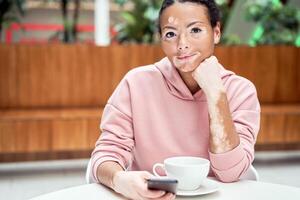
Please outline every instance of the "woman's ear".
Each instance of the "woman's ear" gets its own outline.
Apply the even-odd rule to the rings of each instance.
[[[213,28],[214,38],[214,44],[218,44],[220,42],[221,34],[221,27],[220,22],[217,22],[216,26]]]

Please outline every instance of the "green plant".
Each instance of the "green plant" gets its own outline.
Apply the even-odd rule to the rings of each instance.
[[[20,18],[19,17],[20,15],[24,15],[24,11],[23,6],[25,0],[0,0],[0,39],[3,28],[5,28],[9,27],[11,23],[16,22],[20,22]]]
[[[159,10],[162,0],[115,0],[115,3],[119,4],[123,8],[124,4],[129,2],[133,4],[133,8],[130,10],[121,10],[121,16],[122,22],[116,25],[115,28],[117,32],[116,40],[122,43],[127,42],[132,43],[153,43],[157,41],[155,37],[156,30],[156,21],[158,17]]]
[[[242,43],[240,37],[236,34],[228,34],[230,35],[222,36],[221,39],[220,44],[225,45],[240,45]]]
[[[54,34],[50,36],[49,41],[61,41],[65,43],[70,43],[77,42],[78,40],[78,35],[77,26],[80,14],[80,6],[81,6],[80,2],[84,0],[57,0],[44,0],[46,4],[52,1],[59,1],[62,15],[64,29],[62,31],[58,31],[54,33]],[[70,3],[74,3],[74,11],[70,13],[70,8],[69,10]],[[71,17],[68,15],[72,14],[72,16]]]
[[[246,7],[246,19],[253,21],[259,24],[260,28],[255,33],[250,44],[252,45],[263,44],[281,44],[294,45],[300,33],[300,11],[295,7],[284,5],[278,1],[273,1],[269,0],[264,4],[255,2],[249,3]]]
[[[68,0],[61,0],[61,6],[63,18],[64,32],[63,37],[63,41],[67,43],[76,42],[77,40],[77,29],[76,29],[78,21],[80,8],[80,0],[74,0],[75,7],[73,15],[73,21],[69,20],[68,17],[68,4],[71,2]]]
[[[221,23],[222,27],[225,27],[226,26],[226,22],[227,22],[230,10],[229,1],[230,0],[215,0],[216,4],[217,4],[219,9],[220,9],[221,15]]]
[[[230,1],[228,0],[215,0],[216,4],[217,4],[219,9],[220,9],[221,15],[221,29],[224,30],[227,24],[228,19],[231,7],[230,6]],[[222,35],[221,39],[220,44],[225,45],[237,45],[241,44],[241,40],[239,36],[235,34],[232,34],[228,35]]]

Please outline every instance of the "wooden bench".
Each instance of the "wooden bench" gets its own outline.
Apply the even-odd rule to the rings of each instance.
[[[102,113],[102,108],[82,108],[78,109],[56,109],[10,110],[0,111],[0,161],[35,160],[55,158],[86,157],[90,155],[91,150],[94,146],[96,141],[100,135],[99,126]]]
[[[0,111],[0,148],[0,161],[6,161],[9,154],[16,160],[36,160],[50,158],[56,158],[85,157],[90,155],[91,150],[94,146],[96,141],[100,135],[99,128],[100,119],[103,111],[101,108],[83,108],[79,109],[67,109],[55,110],[51,109],[37,110],[12,110]],[[256,149],[260,150],[277,149],[292,149],[299,148],[300,140],[300,105],[281,105],[277,106],[269,105],[262,106],[261,127]]]
[[[256,150],[283,150],[300,149],[300,104],[289,105],[287,104],[280,105],[262,105],[261,126],[259,136],[257,141]]]

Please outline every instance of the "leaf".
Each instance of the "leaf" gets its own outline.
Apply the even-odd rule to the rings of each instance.
[[[118,31],[119,30],[116,38],[121,42],[127,42],[146,43],[150,43],[154,41],[156,23],[155,22],[158,17],[158,13],[162,2],[162,0],[129,0],[133,5],[133,9],[130,11],[123,11],[120,15],[124,22],[124,23],[116,25]]]
[[[122,6],[129,1],[127,0],[114,0],[114,2],[120,5],[121,6]]]
[[[151,20],[149,21],[154,21],[158,18],[159,14],[159,10],[152,7],[148,7],[148,8],[144,14],[144,16],[145,18]]]
[[[280,3],[275,3],[271,1],[267,1],[269,2],[265,4],[260,4],[254,3],[248,4],[246,16],[249,20],[256,22],[262,25],[264,31],[261,37],[255,38],[255,42],[259,44],[284,44],[293,45],[297,39],[298,32],[300,27],[299,12],[296,7],[292,7],[284,5]]]
[[[128,25],[135,25],[136,23],[136,19],[132,13],[127,11],[121,13],[122,18],[126,21]]]

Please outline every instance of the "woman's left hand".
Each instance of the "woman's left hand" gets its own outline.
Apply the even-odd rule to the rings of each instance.
[[[219,62],[215,56],[210,56],[210,57],[204,60],[192,73],[193,78],[196,80],[199,85],[204,91],[205,92],[216,89],[220,89],[221,86],[222,88],[222,82],[220,74]]]

